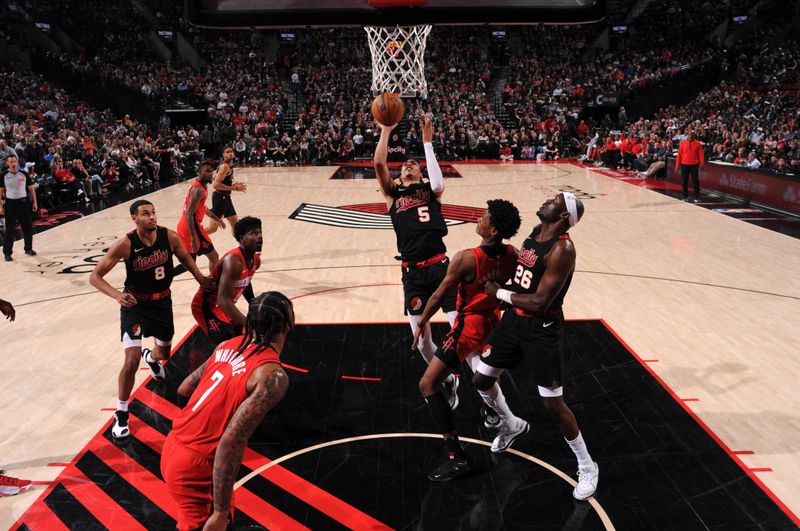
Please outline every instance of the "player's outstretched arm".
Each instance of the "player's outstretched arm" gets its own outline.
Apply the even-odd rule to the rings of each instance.
[[[176,232],[168,228],[168,236],[169,242],[174,254],[184,266],[187,270],[191,272],[194,277],[203,288],[210,290],[216,288],[215,282],[211,278],[203,276],[196,263],[184,246]]]
[[[432,121],[429,115],[425,114],[420,124],[422,132],[423,145],[426,158],[426,164],[427,172],[434,195],[438,198],[443,194],[444,190],[443,174],[440,168],[434,152],[432,141],[433,135]]]
[[[130,255],[131,246],[129,238],[123,237],[113,244],[93,270],[89,279],[90,284],[101,292],[114,299],[122,306],[128,308],[133,307],[137,301],[131,294],[121,292],[113,287],[104,279],[105,275],[113,269],[120,260],[123,260]]]
[[[576,254],[573,243],[569,240],[561,240],[555,244],[547,256],[547,267],[535,293],[531,294],[513,294],[507,290],[500,289],[496,283],[492,282],[487,283],[484,291],[514,306],[535,314],[545,312],[563,287],[570,273],[574,270]]]
[[[446,275],[436,290],[429,299],[420,318],[419,324],[415,332],[412,344],[412,350],[417,348],[419,338],[423,336],[425,327],[431,318],[441,306],[442,298],[448,293],[456,289],[459,282],[468,278],[475,272],[475,264],[474,257],[469,250],[462,250],[457,253],[452,260],[448,268]]]
[[[394,185],[391,179],[387,161],[388,159],[388,143],[392,131],[396,126],[396,124],[392,126],[377,125],[381,128],[381,135],[374,154],[374,167],[383,195],[387,198],[391,197]]]
[[[210,520],[226,522],[229,513],[233,487],[242,460],[243,452],[248,440],[267,412],[280,402],[284,396],[288,387],[288,377],[282,367],[276,363],[267,363],[257,368],[249,379],[255,379],[255,388],[235,412],[221,439],[215,455],[213,473],[213,488],[214,510]]]
[[[190,397],[198,385],[210,360],[214,358],[214,352],[216,352],[216,347],[210,357],[182,381],[177,391],[178,395],[186,398]]]

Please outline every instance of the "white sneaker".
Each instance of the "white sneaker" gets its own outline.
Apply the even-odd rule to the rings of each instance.
[[[459,402],[459,398],[457,392],[459,385],[459,378],[451,373],[441,384],[442,391],[450,406],[451,410],[455,410],[458,406]]]
[[[111,432],[114,440],[117,444],[124,444],[130,435],[129,424],[128,422],[129,418],[129,413],[126,411],[122,411],[116,410],[114,417],[114,421]]]
[[[530,426],[528,422],[518,417],[514,417],[508,421],[501,421],[498,429],[498,433],[492,443],[491,450],[494,453],[498,453],[503,452],[508,449],[515,440],[520,436],[528,432]]]
[[[149,368],[152,376],[154,380],[158,381],[162,381],[164,379],[165,373],[164,367],[161,365],[159,361],[149,361],[147,356],[151,353],[151,349],[147,348],[142,348],[142,359],[145,361]]]
[[[585,500],[592,496],[595,492],[597,487],[599,476],[599,467],[595,461],[590,467],[579,467],[578,476],[578,482],[573,492],[573,497],[578,500]]]

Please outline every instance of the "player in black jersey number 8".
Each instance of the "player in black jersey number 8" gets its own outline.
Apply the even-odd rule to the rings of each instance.
[[[148,200],[137,200],[130,207],[131,217],[137,227],[114,244],[97,265],[90,276],[90,283],[101,292],[116,300],[120,306],[121,334],[126,358],[118,378],[118,405],[111,433],[117,443],[125,443],[130,433],[128,425],[128,401],[142,357],[148,364],[155,379],[163,379],[164,371],[159,362],[168,358],[174,330],[170,287],[174,276],[173,253],[201,285],[208,289],[216,287],[212,279],[203,276],[176,232],[157,225],[157,219],[154,207]],[[125,289],[120,292],[103,279],[121,260],[125,262],[126,271]],[[155,349],[142,349],[141,341],[144,336],[154,336]]]

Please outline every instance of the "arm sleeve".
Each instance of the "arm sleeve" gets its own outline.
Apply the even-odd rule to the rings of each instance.
[[[435,155],[433,148],[432,143],[425,143],[424,148],[427,166],[427,171],[432,190],[436,194],[441,194],[444,190],[443,175]]]

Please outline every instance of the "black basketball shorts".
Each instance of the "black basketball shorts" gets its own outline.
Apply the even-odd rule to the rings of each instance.
[[[402,279],[404,294],[404,314],[409,315],[421,315],[428,300],[438,287],[446,275],[449,264],[449,257],[431,266],[418,268],[413,267],[407,268],[402,268]],[[457,289],[443,296],[441,308],[446,313],[456,310]]]
[[[173,314],[171,297],[167,297],[154,301],[138,300],[136,305],[131,308],[120,307],[121,339],[125,340],[125,333],[132,340],[140,340],[144,337],[153,337],[161,341],[170,342],[174,334]]]
[[[547,318],[530,317],[517,315],[512,308],[504,313],[499,325],[493,331],[481,356],[481,363],[499,369],[515,369],[526,356],[533,360],[533,368],[536,384],[541,388],[555,388],[563,386],[562,372],[563,329],[564,325],[563,315]]]
[[[219,218],[227,218],[237,215],[231,199],[231,194],[225,194],[217,192],[212,192],[212,207],[211,211]]]

